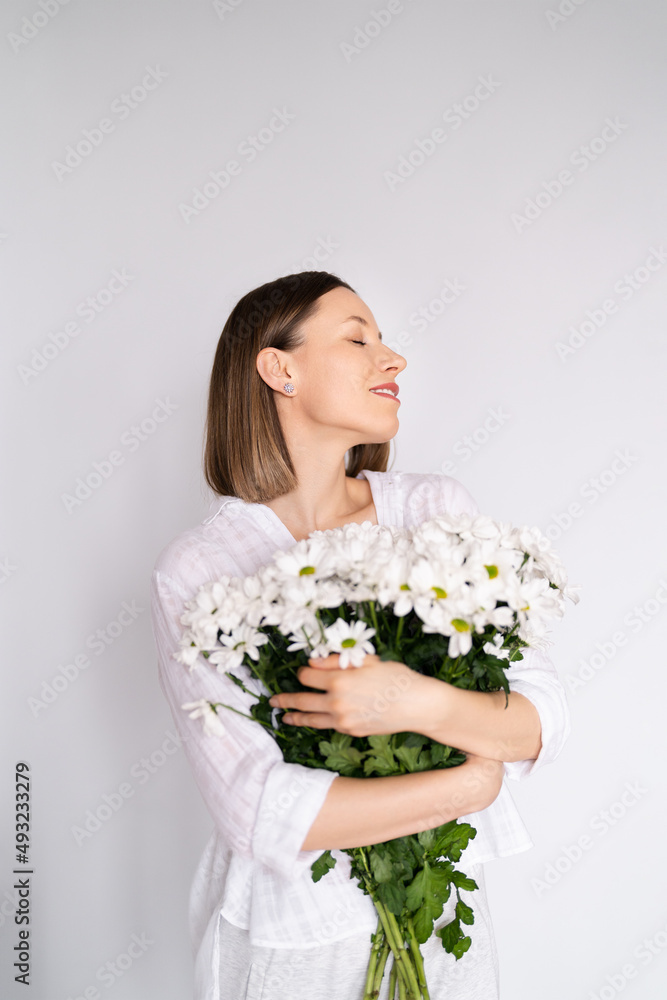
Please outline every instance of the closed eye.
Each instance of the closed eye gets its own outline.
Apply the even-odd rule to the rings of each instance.
[[[355,343],[365,345],[366,343],[367,342],[355,340],[351,342]]]

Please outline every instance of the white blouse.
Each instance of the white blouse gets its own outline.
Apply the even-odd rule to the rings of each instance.
[[[152,616],[161,684],[199,788],[215,826],[196,871],[190,897],[190,925],[196,960],[197,997],[208,992],[211,977],[217,976],[219,916],[249,932],[252,944],[278,948],[313,947],[354,935],[374,933],[377,919],[373,903],[349,876],[350,860],[342,851],[331,851],[338,863],[317,883],[312,882],[310,867],[322,850],[302,851],[301,846],[337,774],[284,762],[279,746],[262,726],[231,711],[220,710],[225,736],[205,736],[200,719],[191,720],[180,705],[203,698],[223,702],[245,712],[253,699],[202,659],[192,672],[172,657],[183,628],[179,618],[200,585],[216,577],[251,575],[279,549],[288,550],[296,541],[271,507],[233,497],[217,497],[202,524],[177,536],[158,556],[152,579]],[[368,479],[379,524],[410,527],[445,512],[478,512],[474,499],[458,481],[442,474],[362,471],[357,478]],[[543,746],[537,759],[504,764],[507,776],[520,780],[557,757],[569,733],[569,715],[564,691],[550,658],[536,650],[527,650],[524,658],[507,670],[510,688],[527,696],[539,711]],[[461,818],[477,828],[477,835],[463,854],[459,867],[526,850],[533,845],[504,782],[499,795],[487,809]],[[253,682],[243,666],[239,674],[252,689]]]

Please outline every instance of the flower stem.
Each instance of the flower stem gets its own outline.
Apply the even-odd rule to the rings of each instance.
[[[399,975],[398,980],[399,1000],[408,1000],[406,993],[406,988],[403,980]]]
[[[367,874],[364,878],[367,890],[373,901],[380,918],[385,935],[391,949],[399,978],[399,989],[401,984],[410,992],[404,994],[406,1000],[421,1000],[421,994],[416,974],[409,953],[405,947],[404,936],[394,914],[390,912],[378,898],[373,890],[372,877],[365,852],[361,847],[354,851],[361,859]]]
[[[411,1000],[421,1000],[422,995],[417,973],[405,945],[405,935],[394,914],[385,908],[387,925],[391,928],[391,938],[397,943],[398,957],[400,961],[399,972],[404,971],[406,985],[409,991],[408,995]]]
[[[384,943],[380,954],[378,958],[378,963],[376,969],[371,996],[376,999],[379,996],[381,983],[383,978],[387,960],[390,950],[388,941],[383,933],[382,935]]]
[[[379,638],[379,629],[375,606],[375,601],[369,601],[368,604],[370,614],[376,634],[376,637]]]
[[[213,707],[224,707],[240,715],[249,719],[260,723],[270,730],[275,735],[276,732],[271,725],[259,719],[257,719],[231,706],[224,703],[208,703]]]
[[[395,1000],[397,980],[397,966],[394,960],[392,966],[390,973],[389,986],[389,1000]]]
[[[423,1000],[430,1000],[430,995],[427,986],[423,959],[415,933],[412,918],[409,917],[407,923],[410,944],[410,948],[414,962],[420,989]]]
[[[364,990],[363,1000],[373,1000],[378,994],[373,992],[373,989],[378,961],[378,954],[386,940],[379,917],[376,931],[372,938],[372,944],[365,985]]]

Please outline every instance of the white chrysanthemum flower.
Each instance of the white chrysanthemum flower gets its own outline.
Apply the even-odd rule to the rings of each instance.
[[[173,658],[187,666],[192,671],[200,654],[200,650],[197,646],[193,644],[188,632],[180,640],[180,647],[179,651],[173,654]]]
[[[510,650],[506,648],[502,649],[503,640],[503,636],[497,633],[493,636],[491,641],[487,642],[483,647],[483,652],[494,656],[499,659],[509,659],[510,654]]]
[[[519,598],[513,606],[520,624],[519,634],[528,624],[531,629],[538,633],[542,632],[546,623],[560,617],[564,614],[563,602],[559,591],[550,587],[547,579],[543,577],[537,577],[521,585]]]
[[[324,630],[322,624],[316,616],[312,615],[310,620],[292,633],[288,635],[291,643],[286,649],[290,652],[300,650],[308,651],[309,655],[322,656],[327,654],[320,651],[326,647],[324,640]]]
[[[463,656],[472,649],[473,636],[491,627],[501,634],[483,648],[488,652],[501,649],[503,633],[518,626],[517,635],[536,648],[543,647],[546,623],[562,616],[565,599],[579,600],[578,587],[568,586],[565,570],[546,537],[536,528],[515,528],[482,515],[441,515],[412,528],[350,523],[342,527],[315,532],[287,550],[276,550],[271,561],[251,576],[243,578],[225,576],[202,587],[187,606],[181,622],[187,627],[174,657],[193,670],[202,652],[221,673],[239,669],[253,676],[243,658],[259,659],[258,647],[270,639],[257,629],[274,626],[289,640],[288,652],[303,650],[316,657],[339,652],[341,667],[361,665],[365,654],[375,652],[368,638],[376,633],[359,620],[349,623],[341,619],[324,631],[318,615],[319,609],[358,608],[362,602],[374,601],[381,607],[391,607],[396,618],[415,612],[425,633],[438,633],[449,638],[449,656]]]
[[[203,726],[205,734],[211,736],[223,736],[225,733],[225,729],[217,714],[216,710],[210,702],[205,699],[200,699],[199,701],[185,703],[180,707],[187,711],[190,718],[196,718],[201,717],[203,721]]]
[[[349,666],[360,667],[363,662],[365,655],[375,653],[375,648],[369,640],[375,633],[375,629],[366,627],[365,622],[358,620],[347,622],[339,617],[332,625],[325,628],[325,640],[329,653],[340,653],[339,665],[343,670]]]
[[[258,631],[252,626],[248,624],[243,624],[232,630],[231,634],[220,634],[219,641],[221,648],[211,653],[209,657],[209,662],[216,664],[219,671],[224,672],[241,664],[246,654],[255,660],[259,660],[259,646],[266,644],[269,640],[268,636]]]
[[[298,577],[312,576],[322,578],[331,574],[334,570],[332,565],[335,560],[335,551],[327,540],[318,533],[313,533],[306,538],[299,541],[289,549],[277,552],[274,556],[275,565],[283,577]]]
[[[448,655],[452,658],[466,655],[470,650],[472,646],[472,627],[469,623],[459,619],[454,619],[451,623],[453,630],[449,636],[448,651]]]

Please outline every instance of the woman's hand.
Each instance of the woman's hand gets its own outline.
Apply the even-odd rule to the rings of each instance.
[[[303,685],[319,690],[274,695],[270,700],[271,706],[293,710],[282,718],[286,724],[307,726],[317,729],[330,728],[351,736],[413,732],[422,734],[437,742],[456,747],[466,753],[499,761],[535,760],[541,749],[541,720],[535,705],[519,692],[511,691],[506,704],[504,691],[483,692],[460,689],[446,682],[421,674],[398,661],[382,661],[377,654],[366,655],[360,668],[340,669],[339,664],[340,654],[331,654],[324,658],[308,658],[311,666],[299,668],[298,677]]]
[[[321,729],[330,728],[351,736],[362,736],[414,731],[419,722],[427,678],[397,661],[382,661],[377,654],[366,655],[361,667],[339,668],[340,654],[335,653],[323,658],[308,658],[311,666],[299,668],[298,677],[303,685],[321,690],[324,693],[310,692],[281,693],[272,697],[269,702],[275,707],[295,710],[282,717],[284,723]]]

